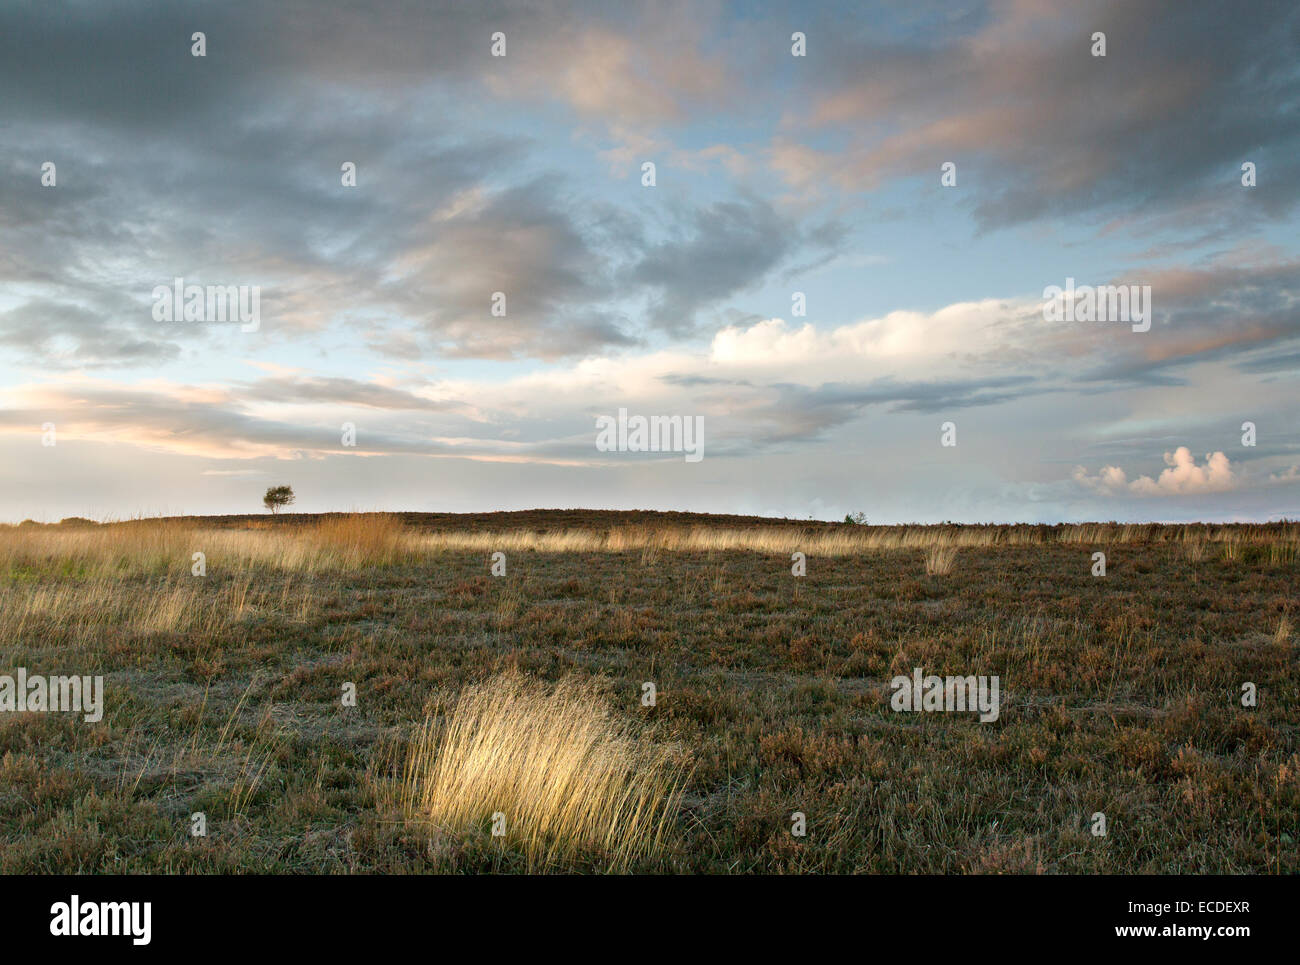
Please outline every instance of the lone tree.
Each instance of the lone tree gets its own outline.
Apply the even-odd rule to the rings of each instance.
[[[267,487],[263,502],[266,507],[276,514],[281,507],[294,503],[295,496],[291,487],[287,485]]]

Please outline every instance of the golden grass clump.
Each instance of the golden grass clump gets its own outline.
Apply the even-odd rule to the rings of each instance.
[[[1295,542],[1273,542],[1268,545],[1268,557],[1270,566],[1282,566],[1289,565],[1295,561],[1297,554],[1297,547]]]
[[[404,525],[397,516],[385,513],[360,514],[352,513],[326,516],[319,521],[311,532],[311,539],[331,561],[349,567],[365,564],[390,564],[406,553],[408,548]]]
[[[504,817],[504,842],[522,851],[530,868],[545,868],[586,856],[604,859],[609,870],[621,870],[660,851],[674,819],[685,781],[684,768],[674,753],[628,721],[604,713],[599,694],[589,685],[568,678],[549,690],[512,671],[465,690],[440,719],[430,718],[413,738],[408,751],[401,801],[407,820],[449,834],[490,833],[494,813]]]
[[[1241,548],[1240,541],[1236,539],[1230,538],[1222,542],[1222,557],[1225,563],[1235,563],[1239,561],[1241,557]]]
[[[931,548],[926,552],[925,567],[927,575],[946,575],[951,572],[956,556],[956,549],[951,546],[938,545]]]

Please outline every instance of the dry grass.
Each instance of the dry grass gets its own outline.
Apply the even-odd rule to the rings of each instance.
[[[320,572],[338,572],[397,563],[419,546],[396,515],[381,514],[331,514],[301,528],[266,528],[251,524],[239,529],[201,527],[179,520],[161,519],[87,527],[0,527],[0,571],[12,575],[30,570],[57,570],[67,577],[113,579],[130,574],[190,576],[196,552],[204,554],[206,565],[227,574],[247,575],[258,569],[296,571],[308,576]]]
[[[199,550],[227,574],[247,574],[259,568],[313,573],[351,571],[362,567],[395,565],[416,557],[462,552],[637,553],[649,567],[665,552],[753,552],[784,555],[800,550],[810,556],[840,557],[893,551],[1042,546],[1058,543],[1088,546],[1178,544],[1186,560],[1200,561],[1212,544],[1220,547],[1223,559],[1234,562],[1246,546],[1265,546],[1271,565],[1286,565],[1296,558],[1300,531],[1298,524],[1161,526],[1156,524],[990,525],[878,526],[754,521],[747,525],[623,525],[601,528],[589,525],[544,531],[521,524],[508,529],[429,529],[409,524],[396,514],[373,513],[244,520],[217,528],[211,522],[164,519],[71,526],[0,526],[0,571],[61,569],[65,575],[119,577],[125,573],[186,574]]]
[[[411,543],[400,520],[394,514],[373,514],[350,514],[325,517],[308,533],[308,539],[314,543],[320,553],[329,559],[332,565],[350,568],[366,565],[390,565],[410,552]]]
[[[1268,544],[1270,566],[1287,566],[1295,561],[1297,553],[1297,545],[1295,541],[1289,542],[1275,542]]]
[[[489,828],[495,813],[504,816],[506,842],[524,851],[530,868],[546,868],[588,853],[600,856],[612,871],[658,853],[677,810],[685,775],[670,750],[650,740],[640,729],[601,712],[601,697],[589,686],[565,679],[550,692],[513,672],[464,690],[441,722],[431,718],[411,742],[401,801],[408,820],[455,836]]]
[[[1239,561],[1241,557],[1241,542],[1237,539],[1231,538],[1226,540],[1222,544],[1222,557],[1225,563],[1235,563]]]
[[[925,562],[925,567],[927,575],[946,575],[951,572],[956,556],[956,549],[951,546],[934,546],[927,551]]]
[[[0,714],[0,873],[452,873],[525,870],[729,873],[1296,873],[1300,804],[1295,630],[1297,524],[876,527],[797,521],[566,510],[472,515],[215,517],[102,525],[0,527],[0,670],[105,675],[105,717],[96,725],[65,714]],[[998,674],[1003,682],[1001,717],[988,725],[967,714],[898,715],[888,701],[890,679],[918,667],[941,675]],[[528,675],[497,727],[473,687],[513,669]],[[681,784],[667,769],[660,798],[643,790],[651,770],[611,758],[671,765],[664,744],[689,752],[690,775]],[[484,766],[453,768],[494,725],[492,765],[524,776],[491,779]],[[921,568],[930,550],[961,554],[947,576],[926,577]],[[1090,576],[1090,554],[1113,545],[1107,580]],[[1095,840],[1085,826],[1092,811],[1105,811],[1112,833]],[[508,552],[508,576],[489,576],[488,555]],[[1256,708],[1239,704],[1244,680],[1266,695]],[[570,749],[548,755],[519,744],[531,726],[533,741]],[[659,685],[657,706],[638,706],[643,681]],[[792,576],[789,552],[809,553],[808,574]],[[190,837],[193,812],[207,814],[209,836]],[[790,835],[792,811],[807,813],[807,837]],[[506,814],[506,838],[490,835],[492,812]],[[191,575],[193,552],[207,554],[207,577]],[[422,802],[432,779],[456,790]],[[355,685],[356,705],[341,705],[345,685]],[[444,708],[430,708],[429,693],[449,695]]]
[[[104,574],[83,580],[0,581],[0,637],[13,647],[21,643],[77,650],[92,647],[100,650],[122,636],[136,640],[176,634],[193,634],[202,639],[223,634],[262,614],[289,614],[298,621],[317,611],[323,584],[289,582],[273,585],[243,575],[211,583],[186,575],[174,580],[119,582]]]

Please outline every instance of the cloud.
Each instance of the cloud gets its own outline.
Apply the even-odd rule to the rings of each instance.
[[[438,411],[458,408],[459,404],[452,400],[440,400],[375,383],[340,377],[318,377],[291,375],[263,379],[243,384],[233,391],[242,401],[307,404],[353,405],[386,410],[425,410]]]
[[[593,417],[627,405],[634,411],[705,415],[710,421],[711,455],[756,452],[772,446],[806,445],[876,407],[892,412],[930,414],[998,404],[1059,388],[1019,370],[1014,342],[1030,338],[1027,327],[1044,325],[1035,304],[991,301],[953,305],[933,313],[895,313],[823,331],[774,319],[722,329],[704,350],[631,351],[618,356],[585,358],[498,381],[449,378],[396,385],[387,380],[315,375],[272,363],[258,365],[269,374],[259,379],[184,385],[161,379],[127,385],[77,375],[8,390],[0,423],[14,433],[48,421],[57,422],[61,439],[97,439],[216,458],[295,457],[335,453],[416,454],[574,464],[600,461],[593,447]],[[358,447],[350,451],[340,444],[339,426],[345,421],[357,425]],[[935,354],[934,345],[954,345],[962,335],[963,351]]]
[[[388,358],[565,359],[698,334],[703,313],[726,311],[737,297],[842,255],[851,244],[843,221],[808,215],[741,181],[703,203],[681,194],[661,206],[595,200],[582,182],[555,167],[554,133],[585,139],[596,122],[622,163],[651,148],[698,180],[744,176],[748,145],[708,139],[686,150],[670,134],[714,120],[746,89],[745,103],[776,104],[759,67],[736,55],[741,46],[790,60],[772,21],[723,22],[720,5],[676,4],[641,13],[582,3],[397,6],[379,20],[361,3],[255,8],[236,3],[208,12],[209,58],[188,56],[189,14],[125,3],[111,17],[92,7],[63,17],[33,7],[0,9],[0,79],[6,140],[17,145],[0,180],[0,277],[20,295],[5,317],[4,341],[22,360],[63,368],[150,368],[197,357],[229,335],[212,327],[160,329],[141,308],[153,286],[180,274],[199,282],[263,287],[263,340],[280,343],[363,331],[367,348]],[[1101,197],[1132,201],[1134,191],[1178,193],[1211,177],[1231,143],[1280,151],[1269,168],[1269,212],[1286,208],[1288,148],[1300,124],[1276,106],[1294,65],[1277,50],[1300,27],[1284,6],[1245,19],[1200,4],[1164,40],[1165,8],[1095,4],[1068,15],[1023,1],[942,18],[933,11],[886,18],[875,32],[825,20],[789,97],[813,106],[774,137],[770,160],[800,190],[823,180],[851,192],[899,172],[934,170],[940,157],[980,166],[980,203],[1014,221],[1045,198],[1085,211]],[[1263,348],[1296,334],[1297,265],[1279,258],[1276,267],[1224,264],[1194,271],[1216,296],[1172,272],[1152,279],[1167,336],[1096,361],[1094,381],[1178,380],[1164,371],[1187,361]],[[1112,55],[1090,58],[1076,28],[1094,20],[1110,27]],[[537,113],[536,126],[505,121],[492,134],[489,103]],[[47,156],[60,160],[60,187],[44,189],[33,174]],[[360,165],[356,190],[337,183],[341,157]],[[487,38],[499,28],[510,40],[508,57],[490,57]],[[1258,214],[1252,195],[1239,189],[1222,194]],[[487,310],[497,290],[508,296],[506,318]],[[837,136],[809,146],[798,135],[829,130]],[[772,128],[773,117],[750,113],[744,122]],[[1206,130],[1186,137],[1189,110]],[[1076,117],[1080,89],[1094,106]]]
[[[585,139],[596,123],[612,157],[629,145],[663,152],[662,164],[742,170],[744,156],[728,143],[684,151],[657,133],[726,101],[734,89],[725,60],[704,49],[719,7],[669,3],[641,13],[582,2],[397,5],[377,19],[363,3],[340,2],[267,8],[235,2],[204,14],[208,57],[190,57],[191,15],[126,3],[110,17],[91,7],[69,17],[40,9],[0,8],[0,127],[10,143],[33,146],[10,154],[0,178],[0,277],[18,292],[6,340],[24,360],[69,368],[144,368],[193,359],[229,335],[208,326],[162,329],[141,308],[153,287],[179,276],[200,284],[258,285],[263,295],[260,345],[362,331],[369,350],[391,358],[558,359],[632,347],[655,333],[690,334],[698,313],[765,281],[773,270],[834,252],[843,231],[826,222],[807,228],[753,196],[704,204],[675,196],[654,233],[655,214],[632,202],[599,200],[564,168],[572,154],[550,140]],[[48,157],[58,161],[59,187],[43,188],[35,174]],[[357,188],[345,190],[338,181],[341,160],[357,163]],[[490,57],[488,40],[497,29],[507,34],[508,56]],[[533,115],[527,125],[497,118],[501,105]],[[489,312],[494,292],[507,295],[506,317]]]
[[[21,357],[40,364],[45,368],[88,368],[104,366],[149,364],[173,360],[180,356],[180,348],[173,342],[163,337],[150,337],[127,320],[131,317],[122,313],[106,318],[107,308],[95,311],[80,305],[38,297],[0,314],[0,346],[12,349]]]
[[[714,0],[631,6],[584,0],[365,3],[360,0],[231,1],[202,11],[126,0],[116,4],[0,4],[0,239],[0,431],[19,454],[44,420],[58,423],[60,444],[42,464],[85,458],[93,439],[128,478],[145,461],[288,460],[347,466],[340,480],[402,467],[422,481],[432,456],[474,488],[472,459],[571,467],[530,471],[515,493],[545,478],[583,494],[619,491],[592,447],[593,416],[618,410],[705,415],[711,456],[752,457],[750,472],[708,482],[727,494],[767,482],[861,492],[862,473],[888,473],[905,519],[912,500],[957,507],[1031,479],[1054,499],[1090,498],[1089,506],[1150,506],[1149,497],[1239,489],[1260,513],[1293,510],[1295,373],[1300,372],[1300,262],[1287,227],[1300,192],[1299,7],[1263,0],[1246,17],[1217,2],[1007,0],[804,6],[783,0],[746,10]],[[149,293],[179,274],[192,283],[261,286],[261,329],[153,322]],[[1151,285],[1153,328],[1044,322],[1038,292],[1070,275],[1083,284]],[[938,423],[960,415],[962,449],[931,462]],[[795,289],[807,292],[816,317],[789,321],[767,315]],[[1234,453],[1232,466],[1178,460],[1185,443]],[[1174,462],[1135,480],[1120,468],[1168,449]],[[1233,428],[1248,418],[1261,426],[1260,447],[1238,451]],[[939,163],[958,163],[958,189],[938,187]],[[659,187],[640,188],[638,164],[656,160]],[[1075,462],[1105,467],[1078,487],[1068,474]],[[1240,162],[1259,163],[1259,187],[1240,187]],[[1088,56],[1092,30],[1106,30],[1109,57]],[[789,34],[806,30],[810,56],[790,57]],[[58,161],[58,188],[40,186],[40,162]],[[208,58],[188,55],[192,30],[207,31]],[[358,187],[340,185],[342,161],[358,163]],[[505,32],[509,56],[490,57],[490,35]],[[357,448],[341,446],[340,423],[358,425]],[[693,498],[694,484],[664,490],[665,501]],[[29,467],[21,455],[9,466],[11,490]],[[490,314],[495,291],[508,298],[505,317]]]
[[[201,126],[211,117],[255,103],[270,90],[287,91],[298,78],[319,89],[373,92],[391,98],[433,82],[529,101],[555,100],[584,115],[642,124],[675,118],[699,100],[720,100],[733,84],[724,62],[701,48],[717,7],[711,3],[663,3],[646,10],[620,9],[595,0],[482,0],[472,3],[388,3],[379,16],[369,3],[356,0],[287,0],[273,5],[234,0],[204,11],[199,19],[183,8],[128,2],[82,7],[73,14],[41,5],[0,7],[0,85],[23,98],[12,109],[34,117],[54,111],[94,124],[151,130],[159,126]],[[208,35],[206,70],[194,70],[189,37],[198,28]],[[493,33],[506,34],[507,57],[489,56]]]
[[[652,294],[651,323],[676,334],[689,334],[696,312],[767,280],[770,273],[803,248],[831,255],[843,240],[843,231],[833,224],[805,231],[791,219],[780,214],[766,201],[753,197],[699,207],[679,218],[669,239],[647,246],[623,277],[631,284]]]
[[[27,358],[66,367],[148,367],[193,357],[223,336],[207,328],[160,330],[138,307],[155,285],[179,275],[200,283],[259,285],[263,290],[264,340],[296,340],[363,322],[368,346],[381,355],[501,359],[555,359],[635,345],[646,327],[684,327],[711,290],[668,300],[653,280],[627,291],[628,265],[678,257],[673,240],[646,249],[640,215],[587,197],[538,139],[598,121],[607,138],[681,121],[701,104],[724,101],[730,86],[724,61],[704,53],[702,25],[716,15],[710,5],[667,4],[637,13],[592,2],[397,4],[378,17],[362,2],[288,3],[268,7],[236,1],[202,15],[126,2],[113,10],[0,7],[0,126],[8,143],[34,146],[9,155],[0,178],[0,277],[22,292],[7,321],[7,342]],[[721,296],[758,277],[774,263],[766,250],[734,232],[696,245],[735,243]],[[520,124],[493,120],[503,104],[535,115],[541,135],[519,136]],[[655,297],[662,304],[653,318],[632,317],[622,302]],[[34,173],[51,157],[59,163],[58,188],[44,188]],[[347,191],[338,184],[341,160],[358,163],[358,186]],[[207,58],[189,56],[192,30],[207,32]],[[498,30],[507,36],[508,56],[490,57],[490,37]],[[488,312],[496,291],[508,295],[507,318]],[[735,159],[724,144],[712,156]]]
[[[787,114],[787,130],[772,139],[772,166],[798,191],[826,181],[845,191],[872,191],[896,177],[924,177],[937,186],[941,162],[957,163],[959,184],[973,187],[973,215],[986,229],[1051,216],[1128,218],[1188,209],[1187,227],[1201,231],[1206,223],[1248,223],[1284,217],[1300,197],[1300,115],[1282,106],[1292,104],[1300,79],[1294,51],[1300,36],[1300,8],[1287,0],[1260,3],[1249,18],[1214,0],[1084,0],[1066,5],[1035,0],[1006,0],[980,5],[979,14],[927,32],[926,38],[841,23],[837,12],[808,27],[820,69],[807,75],[804,112]],[[1241,161],[1254,160],[1278,178],[1268,200],[1239,188]],[[1107,57],[1091,56],[1093,32],[1106,33]]]
[[[98,380],[69,380],[59,383],[15,387],[7,391],[6,405],[0,409],[0,432],[30,436],[45,422],[55,423],[60,447],[74,441],[110,442],[148,450],[218,459],[301,458],[337,454],[370,456],[402,454],[502,461],[571,464],[564,446],[508,440],[480,425],[473,438],[460,434],[460,428],[473,423],[462,415],[413,411],[425,408],[420,399],[392,397],[343,380],[333,386],[338,397],[329,403],[323,385],[299,385],[282,406],[226,389],[183,386],[163,382],[129,387]],[[344,445],[340,426],[359,406],[372,408],[382,404],[385,413],[355,418],[356,444]],[[285,401],[285,393],[263,391],[259,394]]]
[[[1206,455],[1205,465],[1198,465],[1187,446],[1180,446],[1174,451],[1164,453],[1165,468],[1155,480],[1148,476],[1142,476],[1130,481],[1122,467],[1106,466],[1095,476],[1090,476],[1083,467],[1077,467],[1073,476],[1077,482],[1094,491],[1105,493],[1129,492],[1141,496],[1184,495],[1227,492],[1237,487],[1239,480],[1233,471],[1228,457],[1221,451]]]
[[[1098,329],[1080,325],[1059,327],[1055,346],[1073,356],[1093,356],[1078,378],[1084,382],[1182,385],[1189,366],[1227,360],[1243,371],[1264,372],[1290,369],[1284,349],[1300,350],[1300,315],[1294,307],[1300,302],[1300,260],[1252,244],[1216,253],[1198,264],[1126,272],[1123,276],[1104,280],[1105,284],[1138,284],[1151,286],[1152,331],[1112,341],[1106,351],[1099,351]]]
[[[690,15],[686,6],[668,7],[642,17],[633,29],[615,29],[599,23],[585,28],[575,38],[566,38],[548,55],[549,62],[530,65],[539,75],[559,75],[554,87],[574,109],[582,114],[626,126],[644,127],[679,120],[698,109],[702,103],[720,103],[731,87],[723,62],[703,55],[698,46],[700,11]]]

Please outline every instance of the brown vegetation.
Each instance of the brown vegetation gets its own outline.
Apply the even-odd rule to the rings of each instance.
[[[549,869],[710,871],[1296,872],[1300,785],[1295,604],[1297,526],[897,527],[570,512],[432,518],[417,514],[146,521],[0,528],[0,672],[104,674],[107,709],[94,726],[66,714],[0,713],[0,871],[460,871]],[[512,780],[477,784],[438,749],[493,730],[473,702],[501,675],[518,682],[516,710],[495,719],[564,721],[577,740],[570,770],[607,790],[544,801],[536,789],[502,809],[538,813],[495,839],[481,822],[497,788],[541,779],[507,755]],[[596,780],[601,746],[691,762],[679,802],[666,778],[665,807],[628,846],[575,819],[549,827],[537,815],[618,814],[596,804],[631,784]],[[999,674],[1002,715],[987,725],[969,715],[892,713],[889,679],[917,667],[934,674]],[[508,576],[489,576],[490,553],[507,553]],[[1092,837],[1087,819],[1105,812],[1108,836]],[[1092,577],[1091,553],[1107,552],[1107,576]],[[791,553],[807,553],[807,577],[791,575]],[[207,815],[208,836],[190,836],[190,815]],[[791,835],[792,812],[807,814],[807,836]],[[1258,707],[1240,704],[1245,682],[1258,687]],[[659,690],[654,707],[640,702],[646,681]],[[950,563],[946,575],[926,576],[929,560]],[[356,686],[355,708],[339,700],[346,683]]]

